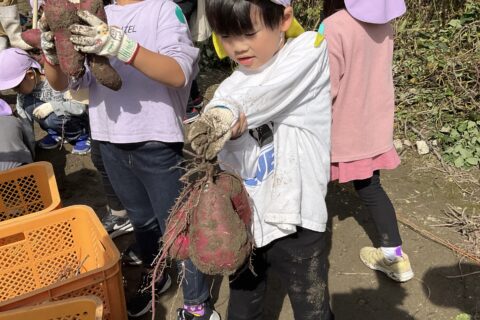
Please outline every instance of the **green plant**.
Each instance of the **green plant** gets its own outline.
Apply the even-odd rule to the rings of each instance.
[[[447,162],[453,163],[458,168],[464,167],[467,168],[474,166],[478,166],[480,163],[480,121],[462,120],[464,121],[458,121],[453,127],[448,125],[442,128],[437,136],[439,140],[442,144],[444,149],[443,156]]]

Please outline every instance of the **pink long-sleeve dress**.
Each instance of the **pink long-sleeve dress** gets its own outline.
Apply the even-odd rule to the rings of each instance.
[[[341,10],[324,20],[325,32],[329,55],[332,103],[332,121],[331,180],[338,180],[342,183],[354,180],[361,180],[370,178],[375,170],[384,169],[395,169],[400,163],[400,159],[393,145],[394,97],[394,91],[392,71],[393,49],[393,29],[389,23],[380,25],[366,23],[356,20],[345,10]]]

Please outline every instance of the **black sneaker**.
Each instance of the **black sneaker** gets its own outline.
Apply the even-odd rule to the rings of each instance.
[[[133,231],[133,227],[130,222],[129,218],[127,216],[123,217],[118,216],[107,213],[107,215],[103,217],[101,221],[103,226],[109,234],[112,239],[124,234],[129,233]]]
[[[136,243],[135,243],[131,245],[122,253],[121,261],[126,265],[133,266],[139,266],[143,264],[142,260],[138,254],[139,249]]]
[[[128,316],[134,318],[139,317],[144,315],[150,311],[152,307],[152,296],[151,285],[152,279],[151,275],[143,272],[141,276],[141,280],[139,288],[134,296],[127,302],[127,306]],[[170,288],[172,282],[170,276],[167,274],[156,281],[155,290],[155,294],[158,295],[165,292]]]
[[[182,308],[177,309],[177,320],[219,320],[221,319],[219,314],[214,310],[212,308],[208,302],[206,302],[204,308],[204,315],[200,316],[194,313],[189,312],[186,310]]]

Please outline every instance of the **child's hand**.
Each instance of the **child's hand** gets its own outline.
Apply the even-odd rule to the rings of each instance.
[[[199,119],[192,123],[187,134],[187,140],[191,142],[192,149],[199,155],[205,156],[206,160],[211,160],[218,154],[225,144],[232,136],[232,125],[234,121],[234,114],[229,109],[222,107],[215,107],[202,114]],[[241,129],[240,126],[235,132],[235,133]]]
[[[54,111],[52,105],[49,103],[46,103],[42,104],[33,110],[33,115],[38,119],[43,119],[45,118]]]
[[[39,28],[41,32],[40,41],[41,48],[45,58],[47,62],[51,65],[58,65],[59,61],[56,53],[56,49],[54,41],[54,33],[50,29],[47,23],[45,16],[43,15],[38,23]]]
[[[109,26],[97,17],[89,12],[84,10],[79,10],[77,13],[79,17],[89,25],[89,26],[74,24],[69,29],[72,34],[70,38],[71,42],[75,45],[75,50],[87,53],[91,53],[103,56],[113,56],[129,64],[137,52],[139,46],[138,43],[126,36],[121,28],[114,26]]]

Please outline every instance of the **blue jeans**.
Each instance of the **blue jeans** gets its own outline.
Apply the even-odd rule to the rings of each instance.
[[[58,116],[53,112],[43,119],[35,119],[43,130],[47,131],[49,134],[61,136],[69,142],[74,142],[81,136],[89,133],[89,124],[88,115],[84,114],[77,116]],[[25,96],[24,104],[23,108],[27,115],[29,121],[32,123],[34,118],[33,113],[34,109],[44,103],[43,101],[31,96]]]
[[[165,227],[169,212],[181,190],[182,185],[179,179],[182,174],[182,169],[175,168],[183,159],[182,151],[183,143],[166,143],[155,141],[127,144],[116,144],[100,141],[100,151],[106,171],[116,194],[124,206],[132,223],[137,243],[145,266],[150,266],[159,250],[159,240]],[[183,288],[184,303],[193,305],[202,303],[208,299],[209,291],[206,276],[199,272],[190,260],[179,263],[180,267],[185,267],[185,278],[182,284]]]

